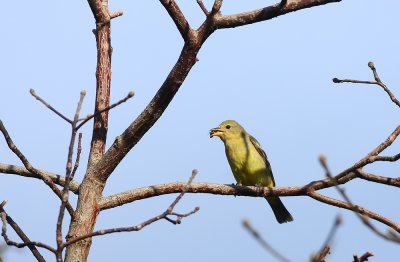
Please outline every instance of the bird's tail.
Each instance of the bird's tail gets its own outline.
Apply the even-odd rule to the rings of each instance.
[[[293,221],[293,217],[285,207],[279,197],[268,197],[264,199],[266,199],[271,207],[276,218],[276,219],[280,224],[288,222]]]

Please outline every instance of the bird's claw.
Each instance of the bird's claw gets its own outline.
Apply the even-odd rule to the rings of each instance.
[[[238,186],[242,186],[242,184],[238,182],[236,184],[232,183],[232,186],[237,187]],[[237,197],[236,193],[236,189],[235,187],[235,192],[234,197]]]
[[[263,195],[264,191],[264,187],[262,185],[258,184],[255,185],[256,189],[257,195]]]

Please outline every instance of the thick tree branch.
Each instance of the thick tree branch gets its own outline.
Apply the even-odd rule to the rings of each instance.
[[[111,57],[112,53],[111,40],[110,23],[111,16],[108,7],[108,0],[88,0],[89,5],[96,21],[96,29],[95,31],[97,47],[96,87],[96,96],[94,112],[95,117],[94,118],[93,132],[89,157],[89,166],[98,161],[104,153],[108,128],[108,112],[107,110],[100,114],[96,115],[96,112],[101,111],[109,106],[110,100],[111,66]]]
[[[210,14],[211,16],[215,16],[220,13],[220,9],[221,9],[223,2],[223,0],[215,0],[211,11]]]
[[[303,9],[335,2],[339,2],[342,0],[286,0],[288,1],[283,1],[274,5],[270,6],[264,8],[242,13],[230,15],[224,15],[216,17],[215,22],[217,28],[231,28],[255,23],[271,19],[285,14]]]
[[[196,56],[199,49],[200,45],[193,46],[189,44],[185,44],[181,53],[180,57],[161,87],[151,101],[131,125],[125,130],[123,134],[117,137],[112,145],[105,154],[101,162],[100,160],[96,168],[96,175],[103,181],[105,181],[123,158],[154,124],[161,116],[179,89],[190,70],[196,61]]]
[[[42,180],[41,176],[38,175],[30,172],[25,167],[13,165],[3,164],[0,163],[0,173],[9,174],[19,175],[19,176],[35,178],[41,180]],[[53,182],[54,183],[60,186],[64,186],[65,184],[65,178],[62,176],[40,169],[38,169],[41,174],[48,179],[52,180]],[[70,188],[69,186],[70,191],[78,195],[80,183],[73,181],[74,180],[70,181]]]
[[[205,193],[219,195],[244,196],[258,197],[261,196],[287,196],[306,195],[307,191],[306,188],[300,187],[284,187],[264,188],[263,192],[260,192],[260,189],[256,187],[247,187],[223,184],[203,183],[192,183],[186,190],[187,193]],[[127,204],[135,201],[163,195],[167,194],[180,193],[185,189],[187,183],[179,182],[162,184],[130,190],[103,198],[102,198],[99,203],[100,210],[104,210]]]
[[[199,29],[195,31],[187,29],[184,18],[174,1],[170,0],[160,0],[172,17],[181,33],[185,31],[188,40],[185,44],[178,60],[161,87],[149,104],[130,126],[126,129],[122,135],[118,136],[113,144],[105,154],[103,158],[98,164],[96,168],[98,177],[105,181],[120,162],[125,156],[154,124],[161,116],[181,86],[192,67],[196,61],[196,56],[202,45],[206,40],[217,28],[221,28],[233,20],[247,21],[242,25],[256,22],[255,15],[256,11],[251,15],[244,15],[244,17],[228,16],[220,16],[219,11],[223,2],[219,0],[214,2],[213,9],[205,21]],[[287,3],[282,10],[277,5],[266,9],[266,17],[261,17],[259,21],[266,20],[290,12],[296,11],[302,9],[338,1],[328,0],[294,0]],[[271,8],[278,11],[271,12]]]
[[[87,170],[80,187],[78,201],[74,219],[71,221],[67,239],[92,232],[94,228],[98,215],[97,202],[101,195],[105,185],[105,180],[101,181],[101,176],[98,176],[97,169],[93,168],[101,160],[104,154],[107,137],[109,110],[104,110],[109,107],[110,103],[111,73],[111,59],[112,55],[111,38],[111,29],[110,20],[114,15],[109,14],[108,0],[87,0],[91,9],[96,22],[96,29],[94,32],[96,37],[97,51],[96,80],[96,95],[94,111],[94,119],[92,137]],[[82,241],[78,244],[67,247],[65,258],[65,262],[80,261],[86,261],[88,256],[91,243],[90,239],[86,241]],[[97,111],[102,113],[96,115]]]
[[[204,193],[220,195],[245,196],[257,197],[278,196],[309,196],[321,202],[331,205],[354,211],[378,221],[389,226],[398,232],[400,232],[400,225],[392,221],[391,220],[360,206],[355,210],[352,204],[325,196],[316,192],[316,190],[335,186],[335,182],[330,181],[330,183],[325,180],[316,181],[301,187],[285,187],[263,188],[261,191],[259,187],[245,187],[241,186],[217,184],[203,183],[192,183],[186,190],[187,193]],[[131,190],[111,196],[102,199],[99,204],[101,210],[109,209],[114,207],[123,205],[134,201],[162,195],[182,192],[187,185],[184,183],[169,183]]]
[[[88,2],[93,14],[96,21],[96,23],[103,23],[109,21],[110,21],[110,16],[108,8],[108,1],[88,0]]]

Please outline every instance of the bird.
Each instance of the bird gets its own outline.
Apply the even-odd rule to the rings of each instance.
[[[210,130],[210,138],[215,137],[219,137],[222,141],[224,143],[226,156],[237,184],[245,186],[271,187],[275,187],[275,182],[270,164],[266,154],[257,140],[252,136],[237,122],[233,120],[227,120],[222,122],[219,126]],[[293,218],[282,202],[279,197],[265,197],[271,207],[276,219],[280,224],[293,221]]]

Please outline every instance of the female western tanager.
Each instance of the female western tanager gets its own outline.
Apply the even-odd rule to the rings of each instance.
[[[238,184],[246,186],[252,186],[275,187],[275,182],[273,176],[271,167],[266,154],[261,147],[258,141],[245,130],[240,124],[233,120],[226,120],[217,127],[210,130],[210,137],[217,136],[223,141],[227,158],[234,176]],[[283,223],[293,221],[292,217],[281,201],[279,197],[265,197],[273,211],[278,222]]]

